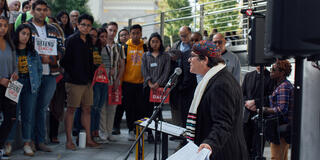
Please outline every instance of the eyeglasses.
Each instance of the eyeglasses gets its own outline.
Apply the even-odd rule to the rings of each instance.
[[[81,27],[85,27],[89,28],[93,26],[90,24],[81,23],[80,25]]]
[[[220,39],[220,41],[213,41],[213,43],[217,45],[217,44],[221,45],[223,43]]]

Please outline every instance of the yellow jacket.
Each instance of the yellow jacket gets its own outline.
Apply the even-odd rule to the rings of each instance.
[[[127,43],[126,44],[128,45],[126,59],[125,70],[123,78],[123,81],[126,82],[138,84],[143,83],[144,81],[141,71],[142,59],[144,52],[143,44],[144,44],[143,40],[140,40],[140,44],[139,45],[135,45],[132,43],[132,39],[129,39]]]

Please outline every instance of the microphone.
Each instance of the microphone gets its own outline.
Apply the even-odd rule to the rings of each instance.
[[[169,81],[167,83],[165,87],[166,88],[170,87],[174,82],[175,84],[175,82],[179,76],[180,74],[181,76],[182,70],[180,67],[176,67],[178,68],[175,68],[175,70],[173,74],[169,77]]]

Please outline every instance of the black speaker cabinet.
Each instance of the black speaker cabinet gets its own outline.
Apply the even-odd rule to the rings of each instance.
[[[251,32],[250,30],[248,41],[248,59],[249,65],[253,66],[257,66],[262,64],[266,65],[270,65],[271,64],[275,61],[273,57],[264,54],[264,49],[265,29],[265,17],[263,16],[257,16],[250,17],[250,26]]]
[[[320,0],[267,0],[266,27],[265,54],[270,55],[291,57],[294,56],[300,56],[304,57],[315,56],[320,56],[320,19],[319,21],[320,13]]]

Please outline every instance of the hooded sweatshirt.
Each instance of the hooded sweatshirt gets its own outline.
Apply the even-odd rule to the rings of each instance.
[[[140,84],[144,82],[143,77],[141,72],[142,58],[144,51],[143,44],[144,44],[143,40],[140,40],[140,42],[138,45],[134,45],[132,42],[132,38],[131,40],[130,38],[126,44],[128,45],[127,52],[125,70],[124,74],[123,81],[126,82],[137,84]]]

